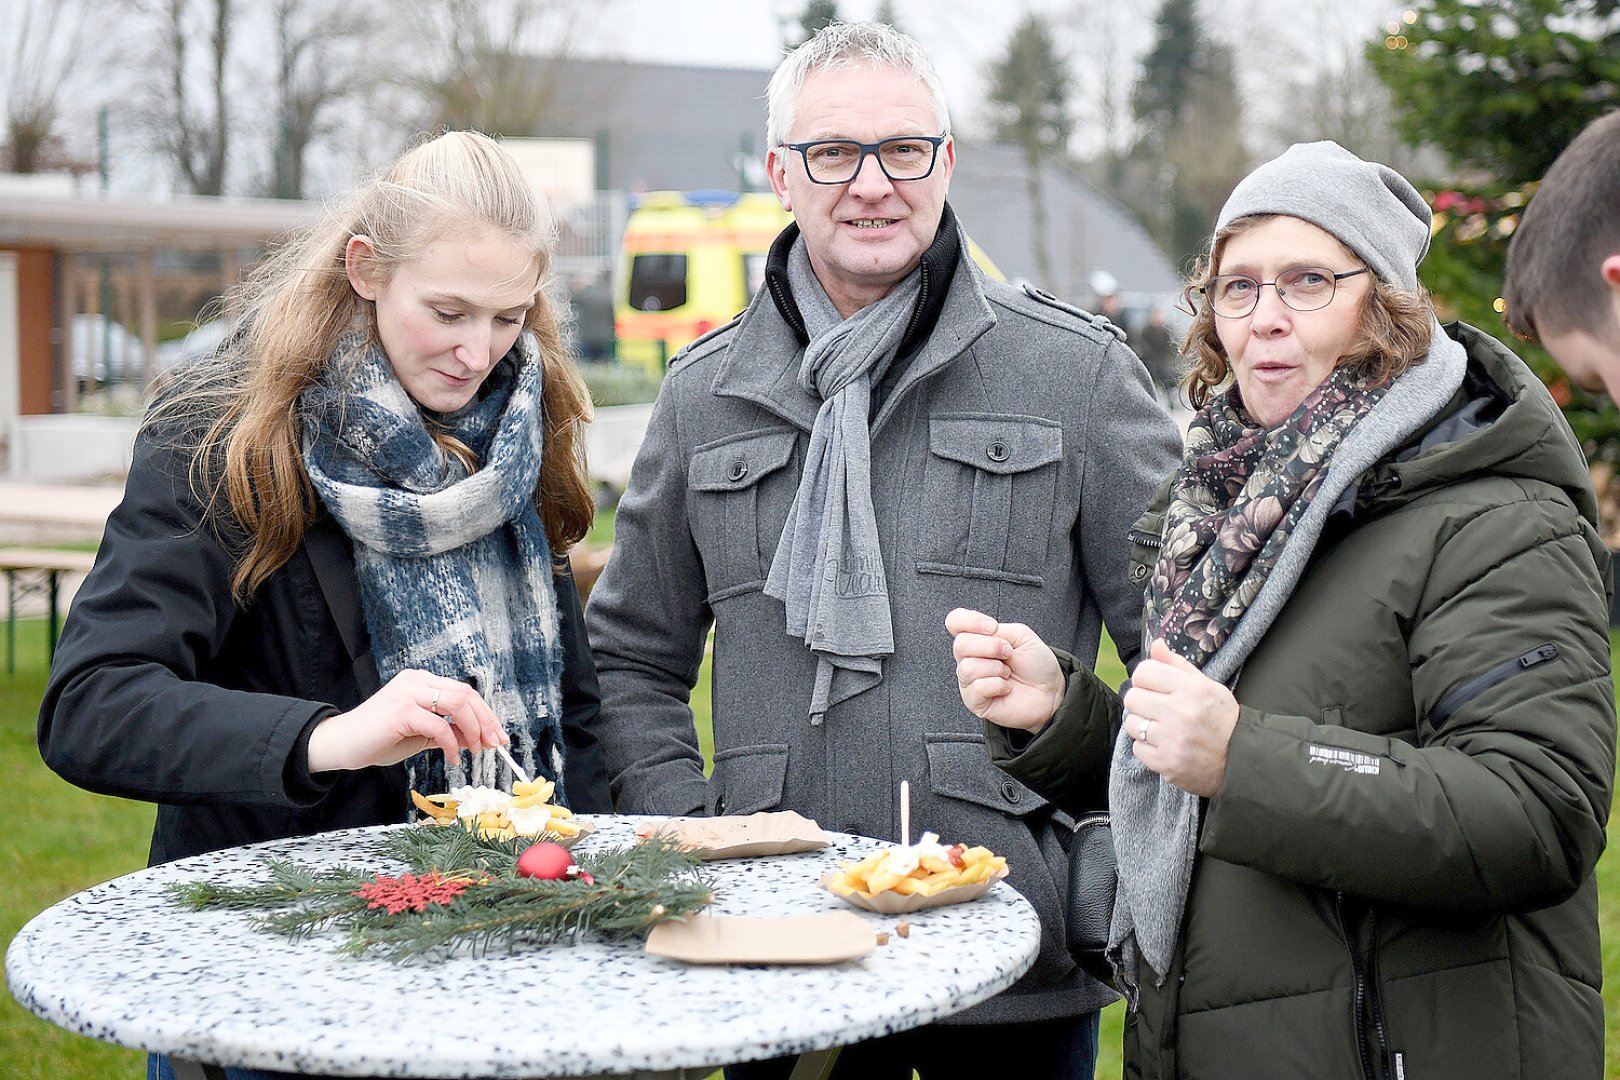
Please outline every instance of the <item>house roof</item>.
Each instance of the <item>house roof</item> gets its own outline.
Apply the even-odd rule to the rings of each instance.
[[[186,248],[215,250],[234,247],[250,247],[313,222],[322,210],[317,202],[216,198],[196,196],[158,200],[117,196],[82,196],[70,193],[8,189],[0,205],[0,246],[48,247],[63,251],[107,251]]]

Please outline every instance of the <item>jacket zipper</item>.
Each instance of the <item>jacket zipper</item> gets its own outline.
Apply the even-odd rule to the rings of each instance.
[[[1560,653],[1553,643],[1544,643],[1512,659],[1498,664],[1460,686],[1440,701],[1429,715],[1429,726],[1436,728],[1442,726],[1453,713],[1485,691],[1528,670],[1558,658]]]
[[[920,268],[919,294],[911,315],[896,352],[897,357],[905,348],[916,330],[928,300],[930,280],[927,264],[923,263]]]
[[[1344,909],[1344,893],[1335,892],[1335,911],[1343,941],[1349,954],[1354,978],[1353,1011],[1353,1028],[1363,1077],[1367,1080],[1378,1080],[1373,1068],[1368,1046],[1365,1013],[1367,985],[1361,958]]]
[[[1398,1071],[1397,1064],[1402,1057],[1392,1050],[1389,1042],[1388,1029],[1381,997],[1378,954],[1378,925],[1376,909],[1368,909],[1369,941],[1367,968],[1368,1001],[1373,1022],[1380,1063],[1384,1076],[1390,1078],[1404,1077],[1404,1064]]]
[[[796,309],[777,275],[768,275],[767,283],[780,311],[784,312]],[[798,334],[808,336],[802,321],[802,317],[795,319],[786,319]]]
[[[1162,547],[1162,539],[1160,535],[1148,533],[1140,530],[1130,529],[1127,535],[1128,542],[1156,548]]]

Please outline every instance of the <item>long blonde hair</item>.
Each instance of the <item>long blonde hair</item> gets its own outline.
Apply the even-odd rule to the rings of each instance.
[[[551,222],[513,159],[491,139],[476,132],[451,131],[421,143],[325,214],[323,220],[279,249],[224,299],[224,316],[235,329],[220,351],[190,368],[155,402],[144,423],[194,442],[190,480],[214,527],[239,550],[231,587],[241,603],[295,553],[318,508],[303,459],[298,397],[320,377],[341,336],[359,317],[376,333],[374,306],[356,294],[345,272],[345,251],[351,237],[362,234],[372,242],[372,265],[384,279],[440,238],[490,227],[535,253],[540,286],[524,325],[538,337],[543,366],[544,456],[536,497],[549,542],[559,558],[588,531],[595,511],[584,455],[584,425],[591,419],[588,393],[562,342],[557,315],[544,290],[555,240]]]

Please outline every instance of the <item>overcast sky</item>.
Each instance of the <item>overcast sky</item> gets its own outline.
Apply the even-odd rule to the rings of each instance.
[[[1051,17],[1070,64],[1077,124],[1072,149],[1085,159],[1130,145],[1130,98],[1141,58],[1152,43],[1153,22],[1162,0],[894,0],[900,26],[919,40],[943,75],[955,133],[972,140],[987,131],[985,96],[987,66],[1003,54],[1014,26],[1031,8]],[[591,0],[577,7],[570,36],[574,53],[654,62],[770,69],[781,56],[784,37],[797,38],[804,0]],[[1209,30],[1233,46],[1245,95],[1249,150],[1262,153],[1282,148],[1266,145],[1267,119],[1297,106],[1281,88],[1279,77],[1326,65],[1338,68],[1405,7],[1396,0],[1201,0]],[[148,153],[150,136],[134,120],[133,106],[114,102],[111,112],[114,190],[160,191],[170,183],[162,163]],[[340,160],[318,150],[310,163],[312,191],[348,187],[356,164],[351,154]],[[67,129],[75,151],[86,158],[95,154],[93,108],[69,112]],[[378,145],[362,149],[362,157],[384,160],[396,151],[397,133],[383,125],[374,132]],[[848,19],[871,18],[880,0],[839,0],[839,14]],[[541,54],[558,48],[549,25],[516,46]],[[84,87],[104,96],[108,84],[102,76],[85,76]],[[243,173],[238,168],[232,186],[241,187]],[[0,0],[1,9],[17,0]],[[92,6],[101,0],[76,0]]]
[[[1079,98],[1097,108],[1103,79],[1111,82],[1116,101],[1126,104],[1138,61],[1150,45],[1159,0],[895,0],[900,27],[919,40],[941,72],[958,129],[971,131],[982,112],[986,66],[1003,53],[1011,30],[1031,7],[1052,17],[1073,62]],[[579,52],[671,63],[768,68],[779,58],[784,28],[796,37],[803,0],[604,0],[602,18],[580,27]],[[1384,22],[1398,18],[1405,5],[1395,0],[1226,0],[1201,5],[1212,31],[1233,45],[1249,98],[1263,97],[1269,73],[1299,66],[1342,63],[1347,52],[1381,33]],[[879,0],[839,0],[839,13],[846,19],[871,18]]]

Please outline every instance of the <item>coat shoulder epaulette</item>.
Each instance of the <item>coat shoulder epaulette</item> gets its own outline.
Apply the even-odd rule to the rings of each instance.
[[[1126,332],[1103,315],[1090,312],[1061,300],[1032,284],[1024,283],[1021,288],[1009,290],[1014,296],[1026,299],[1041,307],[1034,309],[1050,319],[1054,311],[1070,317],[1062,321],[1066,324],[1080,324],[1077,328],[1100,340],[1110,337],[1121,342],[1126,341]]]
[[[716,351],[724,345],[723,339],[737,326],[743,314],[740,313],[727,322],[712,329],[681,348],[670,361],[668,367],[669,371],[673,371],[678,367],[683,367],[700,358]]]

